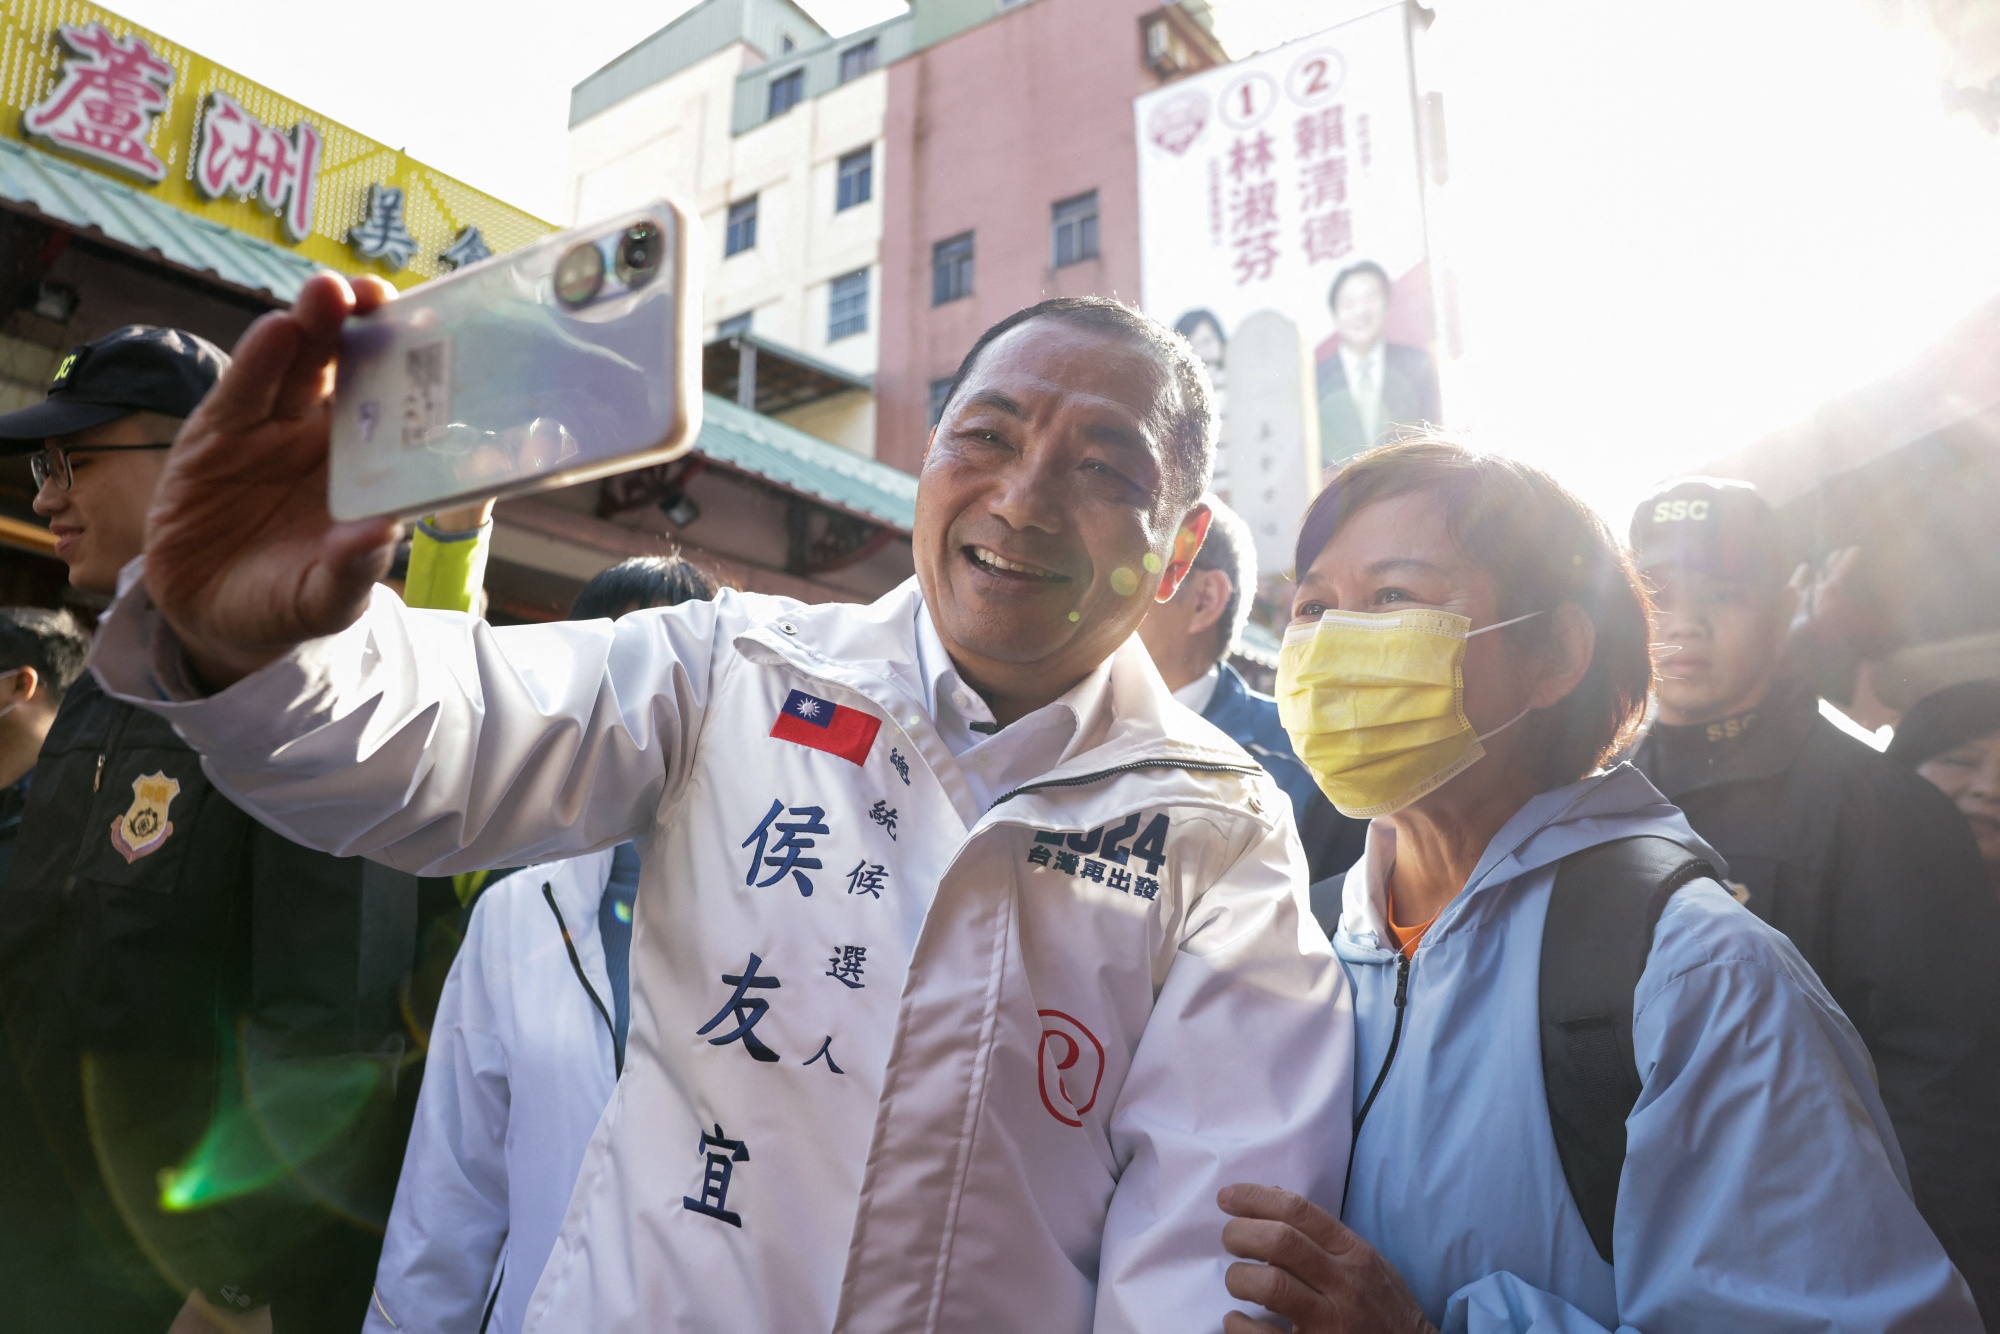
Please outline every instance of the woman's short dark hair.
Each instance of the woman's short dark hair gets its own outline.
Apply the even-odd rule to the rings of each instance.
[[[1351,516],[1377,501],[1420,491],[1436,497],[1459,551],[1493,574],[1498,592],[1498,618],[1503,621],[1571,603],[1589,617],[1596,631],[1592,660],[1583,678],[1567,697],[1533,717],[1527,761],[1536,779],[1549,787],[1565,785],[1591,773],[1628,744],[1640,725],[1654,683],[1649,598],[1628,554],[1598,514],[1546,472],[1526,463],[1486,454],[1435,436],[1419,436],[1362,454],[1344,465],[1307,511],[1295,551],[1296,569],[1301,575]],[[1553,618],[1540,615],[1501,632],[1523,647],[1550,640]]]
[[[573,602],[568,619],[577,620],[612,618],[643,608],[674,606],[689,600],[704,600],[714,597],[718,585],[697,566],[677,554],[663,557],[634,557],[607,568],[589,580]]]

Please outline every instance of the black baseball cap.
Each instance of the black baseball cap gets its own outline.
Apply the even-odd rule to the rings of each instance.
[[[186,418],[214,385],[231,359],[214,344],[186,330],[131,324],[72,350],[58,362],[44,402],[0,416],[0,454],[21,454],[37,448],[47,439],[101,425],[142,410],[177,418]]]
[[[1791,571],[1783,533],[1776,514],[1754,487],[1743,482],[1693,477],[1673,484],[1639,505],[1631,524],[1630,539],[1637,564],[1643,569],[1670,564],[1685,566],[1724,578],[1782,581]]]

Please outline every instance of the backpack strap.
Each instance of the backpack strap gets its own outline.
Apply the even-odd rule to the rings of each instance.
[[[1657,836],[1637,836],[1599,844],[1563,859],[1557,873],[1542,937],[1539,991],[1541,1056],[1551,1127],[1569,1189],[1599,1254],[1609,1263],[1613,1258],[1613,1224],[1626,1144],[1626,1121],[1642,1089],[1633,1043],[1634,991],[1644,969],[1657,923],[1671,894],[1691,880],[1716,877],[1714,869],[1679,843]]]

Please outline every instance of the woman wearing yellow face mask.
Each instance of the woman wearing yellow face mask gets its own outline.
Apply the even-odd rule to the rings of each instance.
[[[1968,1290],[1919,1216],[1860,1039],[1790,944],[1729,897],[1713,852],[1635,769],[1601,767],[1638,725],[1653,678],[1645,595],[1625,554],[1596,516],[1539,469],[1420,439],[1351,460],[1309,510],[1296,551],[1298,584],[1276,692],[1298,755],[1343,813],[1373,817],[1366,854],[1344,878],[1333,940],[1355,995],[1357,1105],[1341,1220],[1276,1186],[1236,1185],[1222,1191],[1230,1293],[1285,1317],[1300,1334],[1359,1329],[1501,1332],[1980,1330]],[[1277,1328],[1237,1313],[1225,1334]]]

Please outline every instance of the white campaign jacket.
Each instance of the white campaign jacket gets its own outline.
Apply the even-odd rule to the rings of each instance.
[[[469,616],[408,610],[381,588],[362,620],[208,699],[190,699],[176,647],[138,581],[113,608],[92,661],[110,691],[172,718],[228,795],[299,842],[434,874],[572,855],[638,837],[642,854],[626,1069],[586,1155],[564,1226],[528,1311],[527,1330],[1010,1331],[1214,1331],[1228,1308],[1216,1189],[1235,1180],[1282,1183],[1337,1209],[1353,1103],[1351,1015],[1343,977],[1306,907],[1304,863],[1285,797],[1235,744],[1172,700],[1136,639],[1113,655],[1105,722],[1054,771],[981,809],[927,714],[914,631],[921,601],[913,581],[864,608],[737,595],[604,621],[494,629]],[[858,762],[771,735],[794,690],[866,716],[880,729]]]
[[[613,855],[607,851],[520,870],[481,894],[440,999],[431,1034],[416,1116],[386,1233],[364,1334],[418,1330],[473,1331],[485,1328],[495,1334],[517,1334],[539,1274],[556,1241],[587,1146],[616,1085],[616,1060],[608,1015],[612,1001],[597,918]]]

